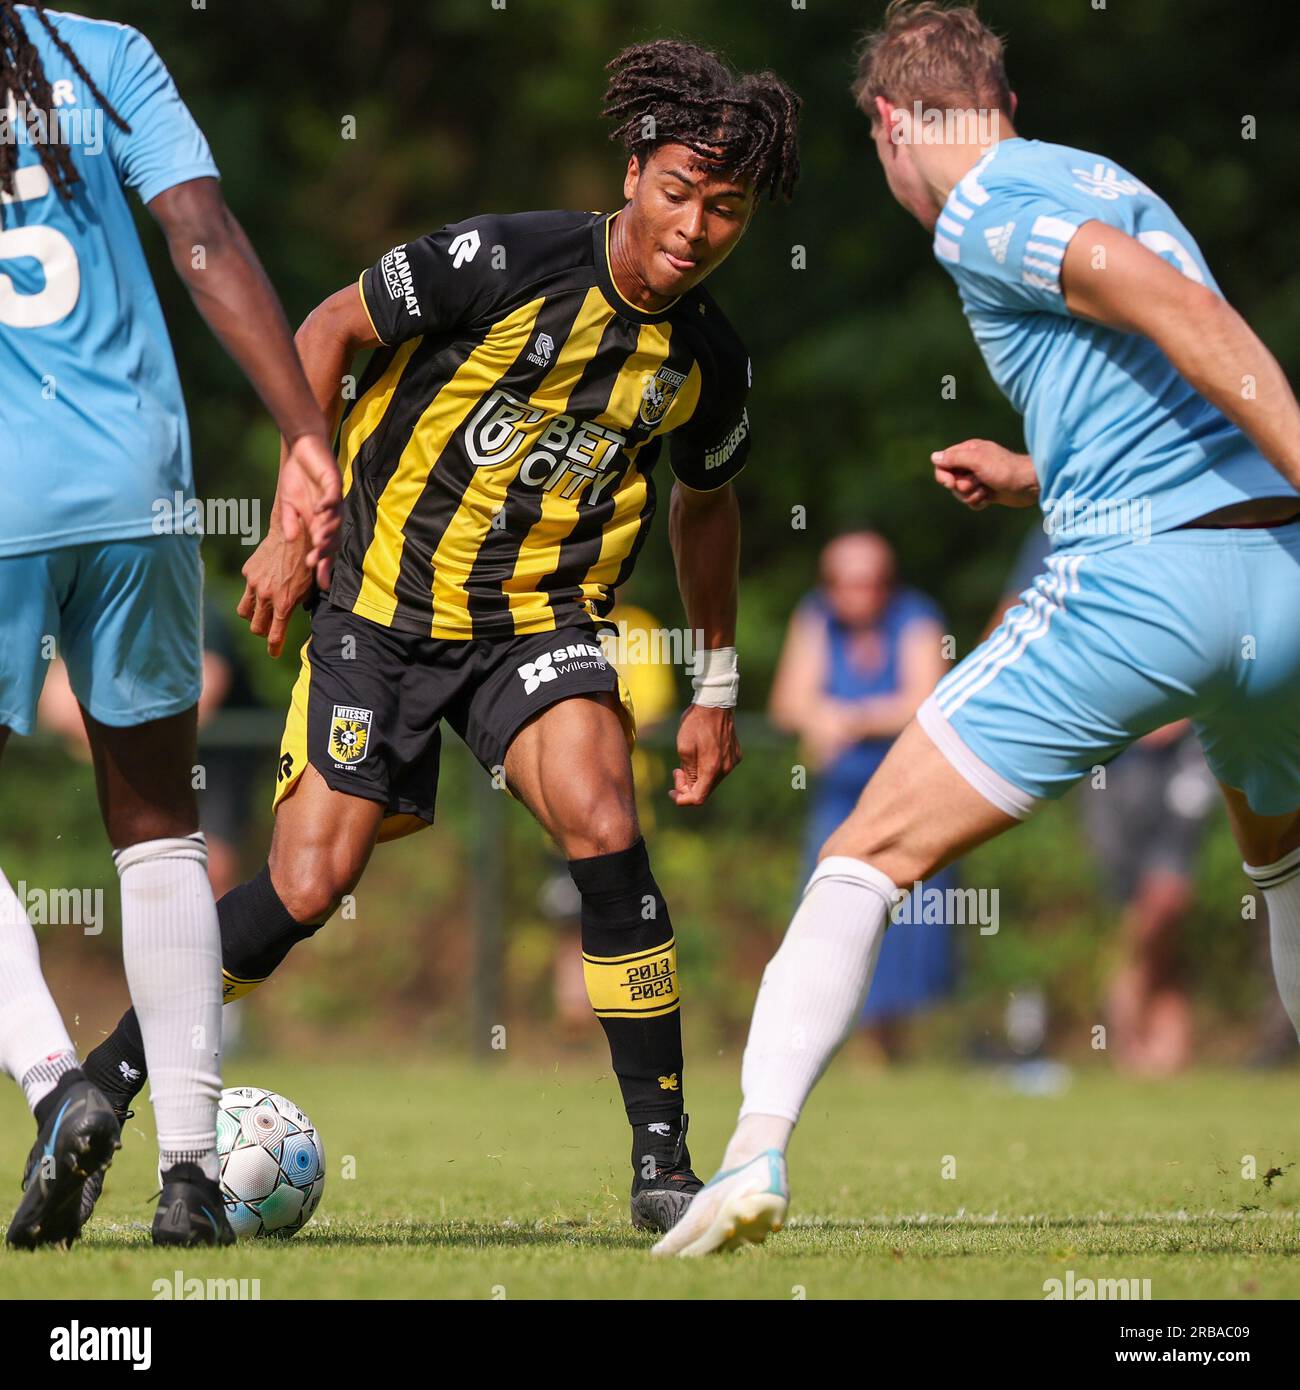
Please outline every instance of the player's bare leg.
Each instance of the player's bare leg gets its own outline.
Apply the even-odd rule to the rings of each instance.
[[[220,939],[219,976],[223,1003],[243,996],[269,976],[297,942],[313,935],[357,884],[373,849],[384,809],[380,804],[332,790],[310,764],[277,810],[269,863],[255,878],[227,892],[218,906]],[[85,1069],[123,1119],[148,1074],[139,1021],[135,1009],[128,1010],[112,1033],[87,1056]],[[88,1218],[103,1181],[88,1183],[81,1217]]]
[[[521,727],[509,747],[504,768],[509,785],[569,860],[626,850],[640,838],[627,737],[612,694],[592,694],[569,698],[551,705]]]
[[[652,875],[637,819],[631,763],[624,727],[612,694],[580,695],[557,702],[525,724],[510,745],[505,764],[507,782],[563,852],[582,898],[583,959],[589,997],[605,1031],[633,1135],[632,1221],[636,1227],[665,1231],[677,1221],[701,1183],[690,1168],[683,1113],[681,1032],[674,944],[667,908]]]
[[[1220,783],[1232,829],[1245,861],[1243,869],[1260,889],[1267,907],[1270,949],[1278,992],[1289,1017],[1300,1036],[1300,812],[1263,816],[1252,811],[1242,791]]]
[[[385,812],[383,804],[332,789],[312,764],[307,764],[294,790],[282,801],[277,811],[268,862],[270,881],[281,902],[295,922],[315,927],[324,924],[358,883],[374,849]]]
[[[697,1196],[684,1218],[655,1248],[656,1255],[695,1255],[760,1241],[783,1222],[788,1202],[784,1153],[807,1096],[858,1020],[898,888],[928,877],[965,852],[1018,823],[974,790],[914,721],[907,726],[864,791],[853,813],[828,840],[782,945],[766,969],[756,1003],[743,1065],[741,1117],[718,1174]]]
[[[70,1244],[79,1231],[78,1208],[86,1180],[108,1164],[118,1143],[116,1122],[104,1098],[85,1080],[62,1019],[42,976],[37,942],[22,904],[0,871],[0,1066],[19,1083],[36,1119],[38,1134],[22,1176],[23,1194],[6,1236],[8,1245],[29,1249],[43,1244]],[[0,726],[0,753],[7,742],[10,729]]]
[[[196,752],[197,709],[193,707],[181,714],[125,728],[102,724],[83,708],[101,810],[121,884],[124,965],[152,1081],[151,1097],[156,1117],[164,1192],[153,1225],[156,1244],[227,1244],[234,1238],[217,1205],[216,1105],[220,1092],[220,936],[192,783]]]
[[[60,1074],[78,1066],[76,1055],[61,1017],[41,974],[37,942],[22,904],[0,868],[0,1066],[20,1085],[32,1109],[54,1088]],[[0,725],[0,755],[8,742],[10,729]]]

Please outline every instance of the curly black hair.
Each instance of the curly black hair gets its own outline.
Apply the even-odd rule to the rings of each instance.
[[[54,98],[38,51],[31,40],[13,0],[0,0],[0,111],[8,108],[11,99],[46,115],[44,138],[38,138],[37,117],[28,116],[28,140],[36,146],[41,161],[61,198],[70,199],[72,185],[81,181],[57,122],[48,117],[54,110]],[[70,46],[63,40],[49,20],[42,0],[35,0],[35,14],[49,36],[111,120],[127,134],[131,129],[99,90]],[[0,142],[0,189],[12,197],[18,158],[18,146],[14,131]]]
[[[786,83],[770,71],[738,75],[713,52],[688,42],[663,39],[627,47],[606,66],[611,75],[604,97],[602,114],[616,123],[610,136],[643,161],[657,146],[676,142],[691,148],[701,166],[721,170],[737,178],[752,178],[755,195],[790,198],[799,173],[797,129],[801,100]]]

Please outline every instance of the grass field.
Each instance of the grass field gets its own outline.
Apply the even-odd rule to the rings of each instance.
[[[648,1239],[630,1230],[626,1207],[627,1135],[612,1080],[594,1066],[348,1064],[241,1058],[227,1066],[227,1083],[264,1085],[283,1091],[308,1111],[324,1135],[330,1171],[322,1205],[309,1227],[290,1242],[249,1242],[221,1252],[163,1253],[149,1245],[155,1160],[149,1111],[132,1120],[94,1223],[74,1252],[0,1253],[0,1297],[151,1298],[160,1277],[258,1279],[261,1298],[1041,1298],[1048,1278],[1150,1279],[1152,1298],[1300,1298],[1300,1170],[1292,1168],[1298,1147],[1300,1074],[1202,1073],[1161,1085],[1124,1082],[1105,1074],[1078,1077],[1065,1095],[1052,1098],[1017,1095],[990,1073],[925,1070],[878,1074],[841,1062],[818,1090],[791,1151],[793,1224],[761,1249],[707,1261],[651,1262]],[[693,1149],[702,1174],[716,1164],[736,1103],[736,1066],[733,1059],[690,1075]],[[0,1092],[0,1170],[12,1198],[32,1131],[15,1087]],[[1254,1155],[1257,1179],[1241,1176],[1246,1155]]]

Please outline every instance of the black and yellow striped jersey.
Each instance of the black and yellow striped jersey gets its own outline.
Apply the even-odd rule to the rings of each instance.
[[[749,450],[749,362],[743,345],[707,291],[697,286],[657,313],[644,312],[621,297],[610,272],[607,243],[614,215],[554,211],[471,218],[392,249],[359,279],[361,295],[382,347],[376,350],[340,426],[339,451],[345,491],[343,534],[329,597],[332,604],[387,626],[447,640],[532,634],[604,616],[631,570],[655,509],[654,467],[667,434],[674,475],[692,489],[712,490],[734,478]]]

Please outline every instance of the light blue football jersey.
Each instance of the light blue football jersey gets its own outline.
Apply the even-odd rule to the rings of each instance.
[[[1061,259],[1080,225],[1098,220],[1131,235],[1196,281],[1219,291],[1196,242],[1165,202],[1136,177],[1104,158],[1063,146],[1016,138],[996,144],[952,190],[935,227],[934,253],[957,283],[964,310],[991,374],[1024,418],[1026,444],[1037,470],[1044,521],[1058,550],[1098,550],[1161,533],[1226,505],[1257,497],[1298,495],[1240,430],[1185,382],[1158,347],[1144,336],[1114,330],[1069,314],[1060,285]]]
[[[128,26],[50,11],[46,15],[131,131],[127,134],[110,121],[68,59],[59,52],[30,6],[17,10],[40,54],[73,164],[81,177],[67,202],[56,192],[31,143],[20,142],[14,198],[4,195],[0,264],[0,556],[21,555],[88,541],[121,539],[183,529],[181,514],[158,506],[193,491],[187,419],[171,344],[127,200],[131,189],[145,202],[180,182],[218,174],[207,144],[148,39]]]

